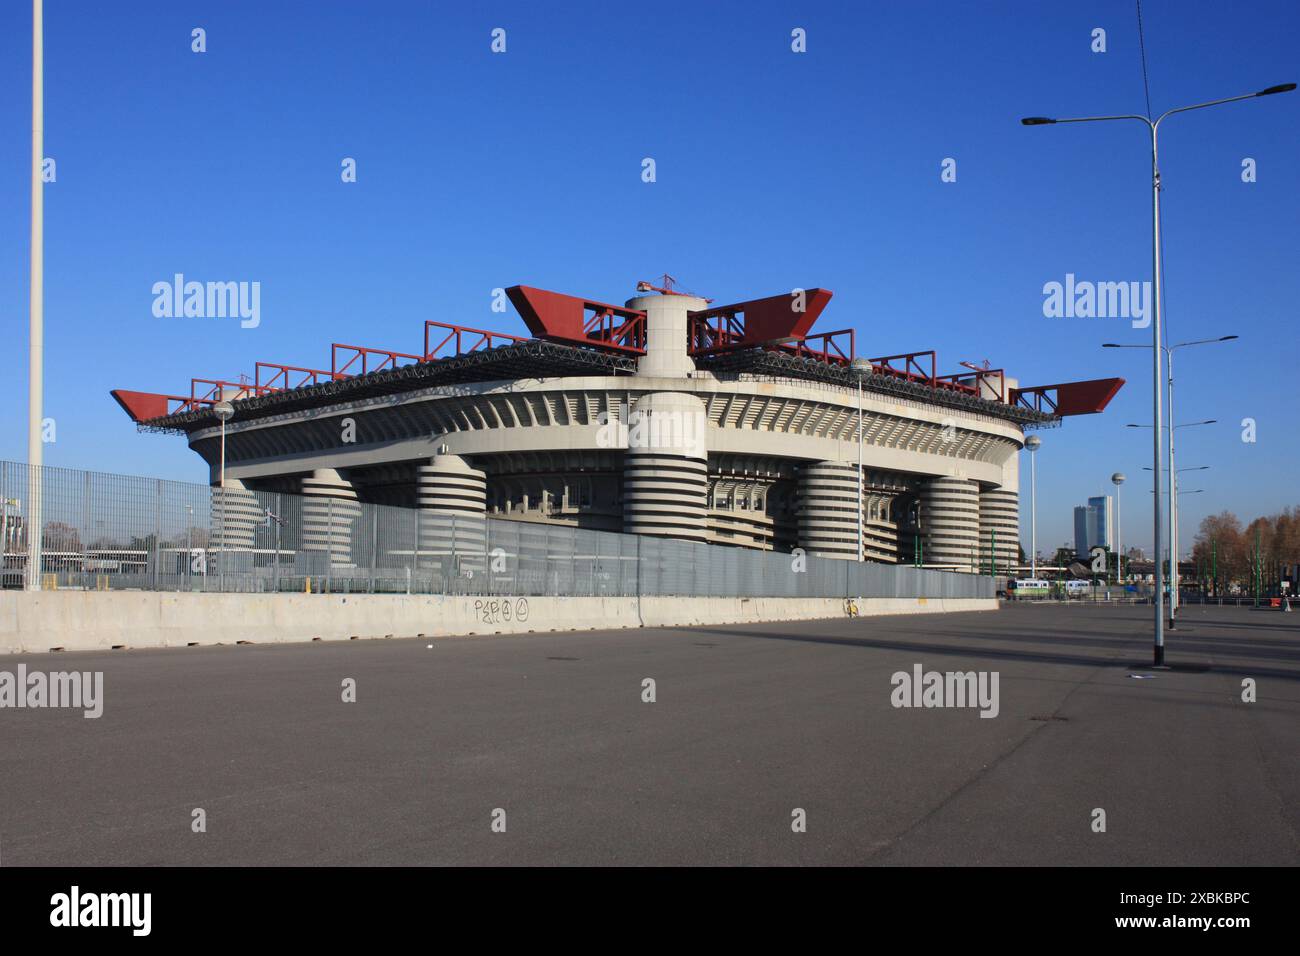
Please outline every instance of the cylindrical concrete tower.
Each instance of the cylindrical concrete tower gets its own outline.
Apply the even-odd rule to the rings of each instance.
[[[352,556],[352,538],[353,524],[361,511],[356,493],[351,484],[334,469],[320,469],[302,479],[302,550],[308,552],[327,552],[332,566],[349,566],[354,564]]]
[[[254,545],[256,525],[264,519],[264,510],[253,493],[239,479],[227,478],[224,491],[218,486],[213,486],[211,502],[211,537],[209,543],[210,548],[230,552],[251,551]]]
[[[656,294],[637,297],[627,301],[628,308],[646,312],[646,354],[638,360],[638,375],[660,377],[684,377],[695,370],[695,365],[688,355],[689,328],[688,312],[706,310],[708,305],[707,301],[693,296]]]
[[[482,568],[486,541],[486,472],[474,468],[460,456],[449,454],[444,449],[427,464],[419,466],[417,476],[417,498],[420,511],[419,526],[420,565],[424,567],[442,563],[451,573]]]
[[[814,555],[852,560],[857,560],[859,527],[858,508],[858,492],[859,470],[857,466],[839,462],[825,461],[806,466],[801,472],[798,503],[799,527],[798,536],[799,546]]]
[[[998,488],[980,491],[980,572],[989,571],[995,567],[999,576],[1013,576],[1015,567],[1019,562],[1019,518],[1018,507],[1019,497],[1017,492]]]
[[[707,448],[704,434],[707,424],[703,402],[697,397],[683,393],[660,392],[646,394],[637,400],[629,417],[628,442],[624,470],[624,532],[646,534],[705,541],[708,509],[708,473]]]
[[[977,570],[980,523],[978,482],[958,478],[940,477],[925,481],[920,490],[920,521],[924,542],[923,563],[955,566],[960,570]]]

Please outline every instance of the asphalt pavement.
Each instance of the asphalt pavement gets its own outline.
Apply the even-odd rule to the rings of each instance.
[[[93,720],[72,709],[0,709],[0,865],[726,865],[1074,865],[1295,865],[1300,855],[1300,613],[1190,607],[1168,641],[1169,670],[1151,670],[1149,609],[1138,606],[1013,606],[994,612],[728,626],[1,656],[0,671],[101,671],[104,714]],[[997,717],[984,718],[976,707],[897,707],[893,674],[927,671],[997,674]]]

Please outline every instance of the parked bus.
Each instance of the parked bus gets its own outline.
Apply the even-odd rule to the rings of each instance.
[[[1050,582],[1042,579],[1027,578],[1023,579],[1011,579],[1007,581],[1006,590],[1006,598],[1014,600],[1048,597],[1051,589]]]

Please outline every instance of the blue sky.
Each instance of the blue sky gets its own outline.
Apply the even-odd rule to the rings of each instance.
[[[638,281],[666,272],[721,303],[817,285],[835,291],[820,328],[856,327],[863,355],[937,348],[942,373],[985,358],[1029,385],[1115,375],[1131,380],[1107,412],[1042,433],[1038,502],[1040,550],[1072,538],[1071,509],[1125,470],[1125,542],[1150,545],[1149,519],[1137,517],[1151,433],[1122,426],[1151,418],[1148,354],[1100,349],[1102,341],[1150,341],[1124,319],[1044,318],[1042,285],[1071,273],[1094,282],[1150,279],[1149,149],[1136,122],[1023,129],[1019,116],[1146,112],[1133,2],[661,3],[436,4],[425,2],[46,2],[46,154],[56,160],[58,181],[46,187],[46,413],[58,423],[47,464],[204,481],[205,467],[178,437],[139,435],[108,394],[111,388],[186,393],[190,376],[234,378],[260,360],[327,367],[331,341],[418,351],[426,317],[520,333],[517,317],[490,311],[492,288],[519,283],[622,302]],[[1298,503],[1295,383],[1300,92],[1178,116],[1162,128],[1167,311],[1172,341],[1238,333],[1241,341],[1180,352],[1178,420],[1219,419],[1220,425],[1180,431],[1180,465],[1209,465],[1182,506],[1185,541],[1205,512],[1231,509],[1247,517]],[[1242,93],[1299,78],[1300,13],[1294,2],[1145,2],[1143,12],[1153,110]],[[30,5],[11,2],[0,21],[0,300],[7,373],[0,378],[0,459],[25,458],[30,72]],[[151,286],[179,272],[197,279],[261,282],[261,325],[247,330],[231,319],[155,318]],[[358,182],[340,182],[342,158],[357,159]],[[191,52],[192,28],[207,30],[207,53]],[[506,29],[507,53],[489,51],[494,27]],[[642,158],[656,159],[657,183],[641,182]],[[793,28],[807,30],[807,53],[790,51]],[[1107,52],[1090,51],[1093,28],[1107,30]],[[1240,440],[1244,417],[1257,420],[1258,441]],[[1245,157],[1257,161],[1258,182],[1240,181]],[[943,159],[956,159],[957,182],[941,182]]]

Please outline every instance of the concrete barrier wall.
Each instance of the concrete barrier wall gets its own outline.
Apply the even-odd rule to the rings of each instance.
[[[0,592],[0,653],[43,652],[58,648],[68,650],[186,646],[191,644],[274,643],[395,637],[438,636],[806,620],[847,616],[843,598],[479,597],[421,595],[363,595],[205,594],[154,592]],[[996,610],[995,599],[864,598],[856,600],[859,616],[982,610]]]

